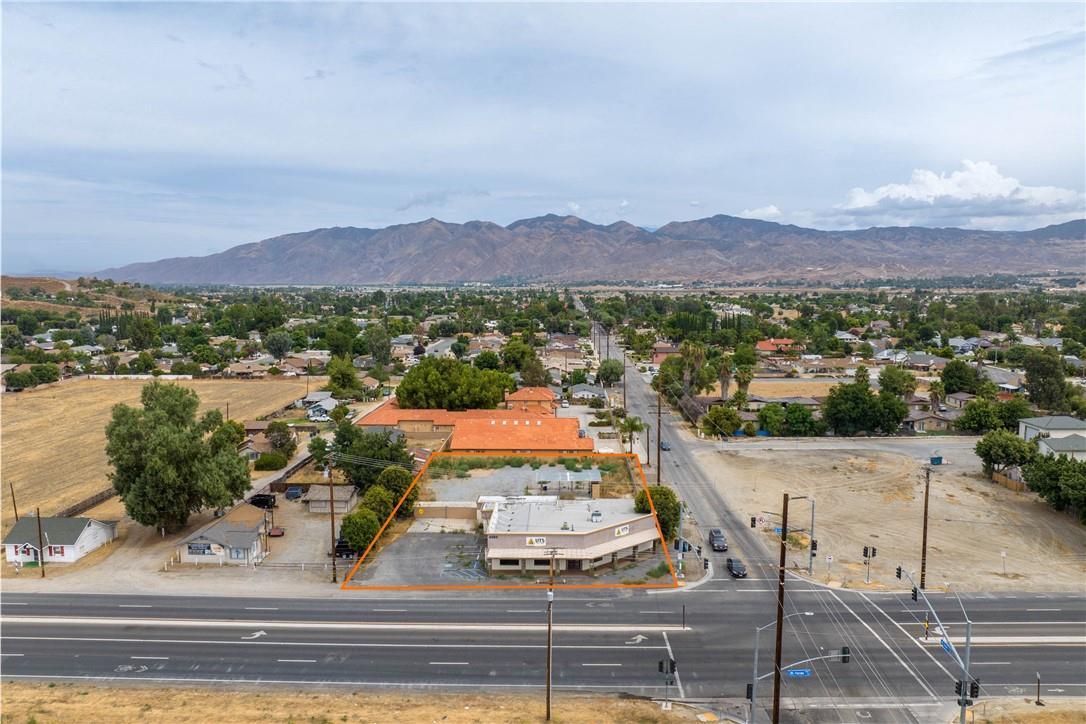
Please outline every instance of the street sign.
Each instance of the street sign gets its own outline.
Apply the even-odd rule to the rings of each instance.
[[[782,528],[780,527],[774,527],[773,530],[774,533],[779,534],[782,532]]]
[[[952,653],[952,647],[950,643],[945,639],[941,639],[940,644],[944,651],[948,653],[948,654]]]
[[[757,516],[756,521],[759,526],[764,525],[765,523],[765,517],[763,516]]]
[[[833,556],[831,555],[827,555],[826,558],[826,563],[830,565],[833,561]]]
[[[799,678],[810,677],[812,674],[812,669],[791,669],[787,671],[788,677]]]

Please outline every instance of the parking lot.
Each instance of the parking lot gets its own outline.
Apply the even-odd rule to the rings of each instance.
[[[486,540],[473,532],[451,532],[407,532],[366,560],[366,564],[351,581],[357,585],[461,585],[485,583],[487,578],[483,556]]]
[[[619,438],[611,439],[600,439],[600,432],[614,432],[614,428],[606,427],[591,427],[588,423],[595,420],[594,414],[596,411],[586,405],[574,404],[567,408],[559,408],[556,415],[561,418],[574,418],[579,420],[580,428],[586,430],[587,437],[593,438],[596,452],[613,453],[627,452]],[[635,442],[635,453],[638,444],[645,433],[639,433]]]
[[[266,560],[270,563],[304,563],[327,562],[331,539],[328,514],[309,513],[307,504],[299,500],[288,501],[282,493],[277,498],[277,506],[273,512],[274,525],[285,530],[285,536],[270,539],[270,554]],[[336,527],[338,532],[341,516],[336,515]]]

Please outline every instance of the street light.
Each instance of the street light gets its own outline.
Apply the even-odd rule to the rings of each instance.
[[[758,669],[759,645],[760,632],[777,624],[776,619],[765,625],[755,629],[755,641],[754,646],[753,669],[750,703],[750,716],[748,720],[751,724],[755,721],[755,707],[757,684],[759,678]],[[812,616],[814,612],[808,611],[796,612],[786,615],[781,619],[782,621],[792,617],[801,615],[806,616]]]

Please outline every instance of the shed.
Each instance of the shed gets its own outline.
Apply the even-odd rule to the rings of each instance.
[[[353,510],[357,502],[357,489],[352,485],[331,485],[334,502],[334,513],[339,514],[345,514]],[[309,513],[327,514],[329,510],[329,485],[320,484],[311,486],[303,498],[308,505]]]

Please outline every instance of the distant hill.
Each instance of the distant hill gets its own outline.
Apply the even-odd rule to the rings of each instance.
[[[852,231],[826,231],[723,215],[691,221],[669,223],[651,232],[622,221],[604,227],[573,216],[549,215],[516,221],[504,227],[491,222],[448,223],[433,219],[379,229],[337,227],[283,235],[202,257],[179,257],[97,271],[97,277],[150,283],[237,284],[299,284],[430,283],[505,280],[572,281],[610,280],[755,281],[794,279],[837,281],[868,278],[1034,272],[1050,270],[1081,271],[1086,267],[1086,219],[1024,232],[982,231],[951,228],[881,227]]]

